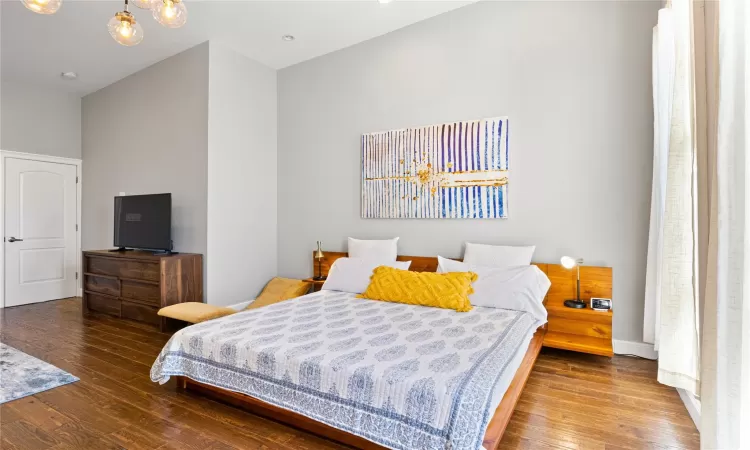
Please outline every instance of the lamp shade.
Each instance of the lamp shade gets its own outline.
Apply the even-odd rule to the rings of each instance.
[[[162,25],[169,28],[178,28],[184,25],[187,20],[187,10],[184,4],[181,0],[166,0],[160,1],[156,0],[152,6],[152,14],[155,20]]]
[[[140,24],[136,22],[135,18],[127,11],[118,12],[108,23],[108,30],[113,39],[120,44],[126,46],[135,46],[143,40],[143,30]]]
[[[61,5],[62,0],[21,0],[21,1],[27,9],[39,14],[53,14],[57,12]]]
[[[575,258],[570,256],[563,256],[560,261],[561,264],[564,268],[569,269],[575,268],[578,265],[583,263],[583,259],[579,258]]]

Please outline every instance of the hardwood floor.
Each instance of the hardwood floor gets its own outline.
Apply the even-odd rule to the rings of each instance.
[[[173,381],[162,386],[150,381],[149,370],[156,356],[169,337],[139,324],[102,316],[81,317],[79,298],[58,301],[1,310],[0,341],[57,366],[81,378],[78,382],[0,405],[0,448],[5,449],[189,449],[212,450],[239,449],[339,449],[343,446],[295,429],[186,392],[177,392]],[[545,349],[541,354],[504,436],[502,449],[588,449],[699,448],[699,436],[676,391],[656,383],[656,362],[624,357],[607,358]]]

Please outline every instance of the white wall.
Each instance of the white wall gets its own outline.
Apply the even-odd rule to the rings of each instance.
[[[207,271],[206,288],[208,302],[228,306],[253,299],[270,279],[276,275],[277,262],[276,235],[277,182],[276,149],[277,126],[276,95],[276,71],[211,41],[209,56],[208,173]]]
[[[172,193],[172,233],[175,251],[206,254],[208,98],[208,43],[204,43],[160,62],[83,98],[82,132],[83,136],[83,212],[82,249],[112,248],[113,242],[113,198],[121,192],[129,194]]]
[[[209,304],[231,305],[253,299],[277,270],[276,193],[277,185],[276,128],[276,72],[221,45],[207,42],[161,62],[83,98],[83,249],[112,247],[113,197],[120,192],[131,194],[171,192],[173,197],[173,238],[176,251],[204,254],[204,295]]]
[[[464,241],[500,244],[536,244],[535,261],[556,263],[562,255],[582,256],[588,264],[614,267],[614,339],[640,341],[642,336],[644,283],[651,179],[652,113],[650,93],[651,36],[660,2],[557,2],[507,1],[477,3],[331,54],[279,71],[278,233],[279,275],[301,277],[312,275],[311,251],[319,239],[327,250],[345,250],[345,237],[380,238],[400,236],[400,254],[462,256]],[[360,218],[360,139],[361,133],[496,116],[509,115],[512,182],[509,186],[509,220],[364,220]]]
[[[81,99],[76,95],[44,89],[21,83],[4,80],[0,84],[0,149],[73,158],[81,158]]]

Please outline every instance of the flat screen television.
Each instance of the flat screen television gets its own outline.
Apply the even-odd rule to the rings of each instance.
[[[171,193],[162,194],[119,196],[115,197],[114,206],[114,245],[120,249],[132,248],[164,251],[168,252],[172,250],[171,229]]]

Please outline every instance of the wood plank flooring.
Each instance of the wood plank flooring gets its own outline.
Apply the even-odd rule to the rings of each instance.
[[[81,317],[79,298],[1,309],[0,341],[61,368],[79,377],[82,381],[0,405],[0,448],[5,449],[189,449],[212,450],[247,449],[340,449],[345,447],[307,433],[186,392],[177,392],[173,381],[161,386],[150,381],[149,370],[156,356],[170,336],[138,324],[103,316]],[[590,449],[699,448],[699,436],[676,391],[656,383],[656,362],[624,357],[608,358],[544,349],[535,367],[504,436],[502,449]]]

